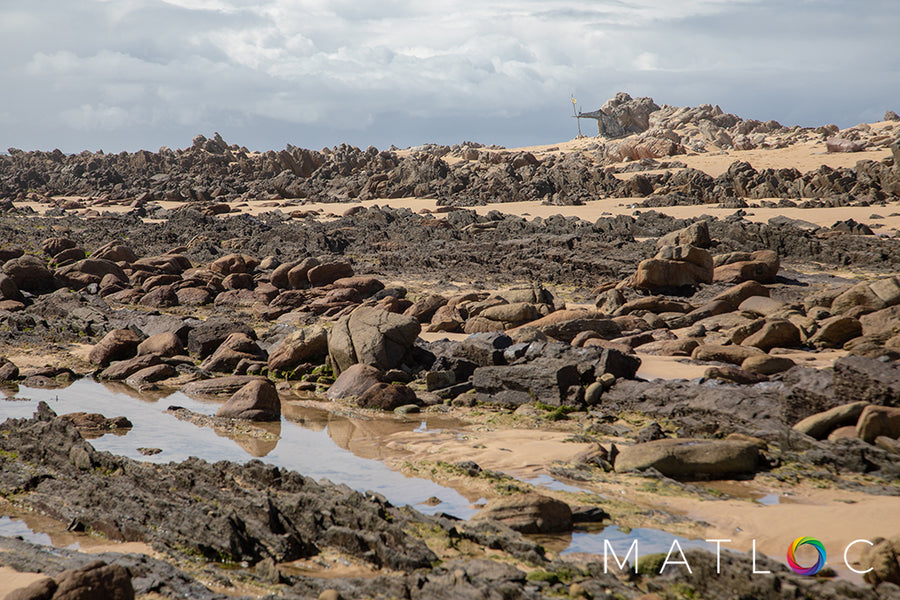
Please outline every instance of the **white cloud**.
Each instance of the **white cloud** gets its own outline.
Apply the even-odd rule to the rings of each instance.
[[[18,124],[8,134],[19,146],[32,147],[56,136],[72,150],[92,145],[95,139],[131,149],[170,135],[180,139],[159,141],[175,146],[198,132],[228,127],[272,147],[291,132],[317,136],[311,146],[366,139],[384,147],[392,143],[453,142],[465,138],[507,144],[531,133],[533,141],[551,141],[570,135],[568,96],[574,91],[586,110],[597,107],[618,90],[653,96],[661,104],[717,103],[738,114],[789,121],[803,114],[829,121],[859,121],[859,113],[898,97],[898,66],[889,50],[900,19],[890,0],[875,0],[866,6],[880,18],[843,3],[784,3],[773,0],[600,0],[588,3],[565,0],[511,0],[434,3],[393,0],[365,4],[352,0],[88,0],[82,3],[49,0],[5,9],[0,29],[9,50],[0,56],[0,87],[10,91],[3,105]]]

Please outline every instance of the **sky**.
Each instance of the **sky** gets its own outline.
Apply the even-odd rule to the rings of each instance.
[[[619,90],[674,106],[715,104],[742,117],[811,126],[834,123],[842,127],[880,120],[888,108],[900,112],[900,56],[896,40],[900,25],[900,4],[895,0],[463,0],[440,2],[405,0],[0,0],[0,149],[128,152],[188,147],[194,135],[220,133],[226,141],[257,150],[284,148],[286,144],[316,149],[346,143],[365,148],[473,141],[510,147],[564,141],[577,135],[571,96],[584,112],[597,109]],[[595,134],[593,122],[582,122],[585,134]]]

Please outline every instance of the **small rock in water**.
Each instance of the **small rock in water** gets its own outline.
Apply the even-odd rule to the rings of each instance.
[[[162,449],[156,448],[141,447],[136,450],[141,454],[145,456],[150,456],[158,454],[162,452]]]

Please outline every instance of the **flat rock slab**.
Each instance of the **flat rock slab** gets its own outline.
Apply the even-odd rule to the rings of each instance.
[[[667,476],[698,476],[752,473],[756,471],[759,463],[759,447],[750,441],[694,439],[664,439],[620,448],[620,452],[615,462],[615,471],[620,472],[638,471],[653,468]]]

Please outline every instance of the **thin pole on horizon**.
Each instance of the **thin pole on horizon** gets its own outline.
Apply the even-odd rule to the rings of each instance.
[[[576,99],[574,98],[574,94],[571,94],[571,100],[573,107],[573,114],[576,119],[577,124],[578,128],[578,138],[582,138],[582,134],[580,128],[580,119],[578,116],[576,109]]]

